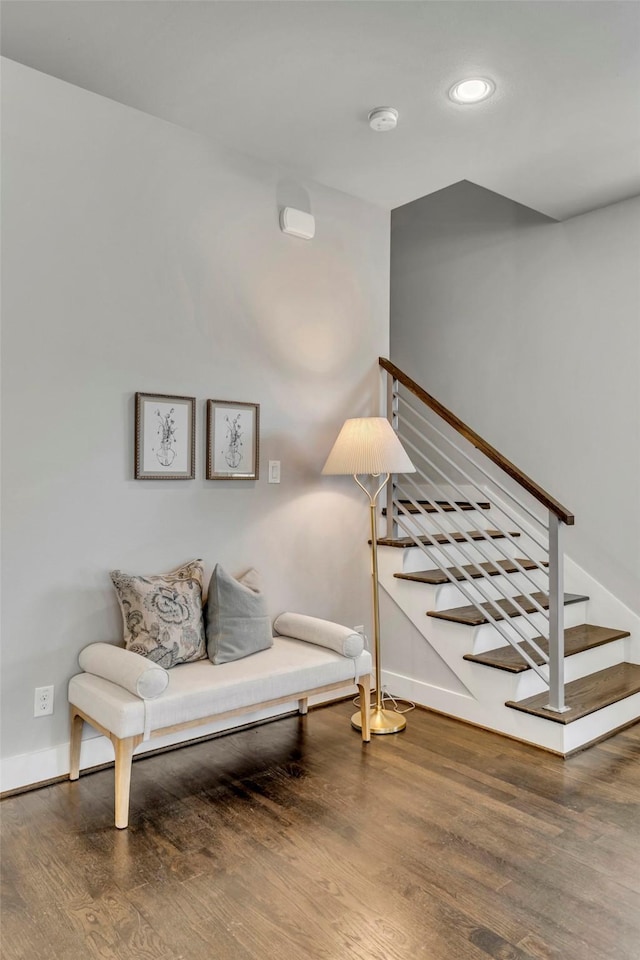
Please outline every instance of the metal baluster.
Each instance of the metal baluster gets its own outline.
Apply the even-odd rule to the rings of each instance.
[[[458,567],[463,577],[480,595],[483,601],[491,605],[495,612],[503,613],[496,599],[484,592],[483,584],[489,584],[489,576],[478,579],[471,578],[461,565],[453,564]],[[512,630],[518,634],[522,640],[530,645],[542,656],[543,660],[548,659],[537,645],[533,637],[529,637],[516,620],[506,618]],[[511,601],[513,605],[535,630],[535,636],[542,632],[538,625],[514,598],[495,585],[495,589],[501,594],[503,598]],[[465,551],[462,543],[453,542],[449,539],[448,544],[462,554],[465,559],[471,564],[475,563],[473,557]],[[437,528],[438,532],[449,538],[453,536],[436,520],[436,515],[429,515],[429,523]],[[471,604],[481,611],[484,616],[488,616],[488,610],[480,606],[481,602],[465,593]],[[445,544],[441,544],[439,548],[445,557],[449,556],[447,552],[448,548]],[[424,536],[431,537],[426,528],[420,527]],[[416,501],[408,494],[408,498],[415,507]],[[477,542],[471,541],[471,546],[477,548]],[[400,521],[400,525],[408,532],[408,528]],[[458,588],[462,589],[461,582],[457,581]],[[546,618],[546,611],[543,611],[543,622]],[[524,656],[523,651],[519,649],[520,654]],[[405,510],[400,503],[400,509]],[[414,515],[414,522],[418,519]],[[496,624],[492,617],[491,622]],[[514,646],[516,642],[510,641]]]
[[[465,496],[459,486],[416,446],[405,435],[400,438],[405,445],[444,479],[462,498],[467,500],[481,513],[481,508],[476,499]],[[515,550],[523,555],[527,559],[535,563],[538,570],[547,576],[547,571],[541,563],[532,557],[531,553],[518,544],[508,530],[500,524],[494,516],[492,522],[499,533],[514,546]],[[496,549],[505,559],[512,559],[518,570],[537,590],[538,586],[532,576],[519,563],[515,557],[511,558],[505,548],[498,543],[492,542]],[[502,511],[509,520],[533,540],[530,532],[525,529],[512,513],[502,509]],[[416,473],[420,478],[426,479],[427,475],[417,466]],[[546,555],[548,551],[547,546],[534,539]],[[541,607],[538,612],[544,612]],[[415,487],[415,481],[411,480],[413,484]],[[446,455],[440,454],[446,459]]]
[[[386,517],[387,521],[386,525],[387,537],[394,538],[398,538],[398,525],[395,516],[394,503],[397,481],[395,475],[391,475],[387,485],[386,498]],[[391,375],[387,374],[387,397],[386,402],[387,418],[395,432],[398,433],[398,401],[397,397],[398,387],[398,381],[394,379]]]
[[[434,423],[418,411],[402,394],[398,394],[399,400],[403,402],[413,414],[463,457],[477,470],[486,477],[489,482],[496,487],[539,525],[546,530],[546,528],[538,516],[489,472],[482,465],[479,458],[472,456],[463,449],[436,427]],[[468,476],[459,468],[461,473],[466,477]],[[435,447],[442,454],[442,449]]]
[[[549,516],[549,692],[549,703],[546,708],[559,713],[569,710],[564,701],[564,563],[562,543],[562,525],[558,517],[550,511]]]
[[[436,553],[429,553],[417,535],[400,519],[399,523],[409,538],[413,540],[415,545],[429,558],[430,562],[434,562],[447,578],[452,583],[457,587],[470,604],[475,604],[476,602],[463,584],[453,577],[445,564],[452,563],[445,548],[434,540],[429,534],[425,534],[435,551],[440,551],[445,558],[445,563],[439,560]],[[511,647],[517,650],[519,654],[548,686],[548,678],[543,668],[534,661],[517,641],[512,638],[500,622],[488,611],[483,611],[488,621]],[[532,639],[522,635],[532,648],[538,652],[545,665],[548,658]],[[403,505],[399,503],[399,516],[404,515],[408,518],[412,519]]]

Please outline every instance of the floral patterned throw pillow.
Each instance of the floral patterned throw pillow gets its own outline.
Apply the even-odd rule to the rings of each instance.
[[[140,576],[127,574],[117,570],[110,573],[117,594],[124,621],[124,640],[127,649],[137,653],[166,668],[185,662],[201,659],[207,657],[202,607],[203,566],[201,560],[194,560],[164,575]]]

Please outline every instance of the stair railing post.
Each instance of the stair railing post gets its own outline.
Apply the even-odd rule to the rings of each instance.
[[[562,523],[555,513],[549,512],[549,679],[549,702],[547,709],[561,713],[569,709],[565,706],[564,693],[564,562],[562,539]]]
[[[386,497],[386,536],[392,538],[397,538],[399,534],[397,521],[394,509],[394,499],[396,491],[396,480],[394,475],[391,475],[387,484]],[[398,381],[394,379],[388,372],[386,375],[387,391],[386,396],[386,406],[387,418],[396,433],[398,428],[398,402],[396,394],[398,387]]]

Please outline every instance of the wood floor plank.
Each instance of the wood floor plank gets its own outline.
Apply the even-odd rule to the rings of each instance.
[[[178,960],[178,955],[164,943],[153,926],[148,923],[130,902],[114,894],[94,899],[88,897],[67,903],[65,913],[68,923],[81,940],[86,957],[110,960],[129,960],[134,957],[144,960]]]
[[[567,761],[424,710],[411,712],[405,732],[363,745],[349,724],[350,702],[312,710],[306,719],[290,718],[135,763],[130,830],[117,832],[112,825],[112,770],[3,801],[1,822],[4,878],[2,960],[287,960],[304,956],[313,960],[484,960],[488,957],[522,960],[637,960],[640,924],[636,854],[640,849],[639,785],[640,727],[631,729]]]
[[[207,906],[205,913],[199,900],[194,897],[188,885],[177,884],[173,887],[165,902],[163,912],[157,910],[157,898],[153,885],[146,885],[130,892],[130,899],[145,918],[154,923],[163,940],[171,942],[177,955],[184,958],[213,956],[217,960],[249,960],[253,956],[245,950],[234,935],[234,929],[242,922],[233,915],[211,921]]]

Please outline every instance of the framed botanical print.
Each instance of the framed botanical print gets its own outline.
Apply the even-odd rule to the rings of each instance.
[[[193,479],[195,475],[195,398],[138,392],[135,396],[135,479]]]
[[[259,404],[216,400],[209,399],[207,403],[207,430],[206,479],[259,479]]]

